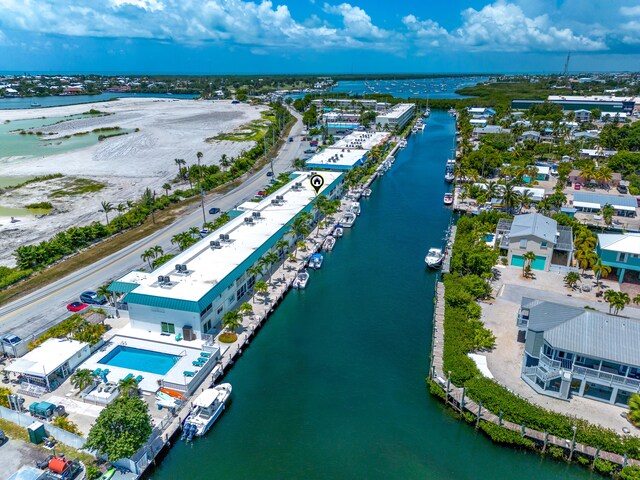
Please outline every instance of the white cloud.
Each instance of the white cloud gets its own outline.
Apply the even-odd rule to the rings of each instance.
[[[347,35],[354,38],[367,39],[371,38],[378,39],[388,38],[392,33],[379,28],[372,23],[371,18],[362,8],[345,3],[335,6],[325,3],[323,10],[327,13],[334,14],[342,16],[344,25],[344,30]]]
[[[146,11],[160,11],[164,10],[164,5],[161,1],[157,0],[110,0],[110,2],[116,9],[127,6],[131,6],[136,7],[142,9]]]
[[[412,14],[402,17],[402,22],[408,30],[419,43],[425,43],[429,46],[434,47],[440,46],[442,40],[448,40],[449,34],[446,30],[437,23],[430,19],[424,20],[420,20]]]
[[[625,16],[640,16],[640,5],[635,5],[637,6],[632,6],[630,7],[624,6],[620,8],[620,13]]]

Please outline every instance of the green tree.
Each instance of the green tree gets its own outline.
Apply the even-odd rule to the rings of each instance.
[[[576,272],[568,272],[564,277],[564,281],[565,285],[572,289],[576,288],[577,284],[580,280],[580,275]]]
[[[93,384],[96,378],[92,371],[88,369],[77,369],[71,377],[70,380],[72,386],[80,391],[84,390],[84,389]]]
[[[240,307],[240,313],[243,315],[248,315],[252,313],[253,313],[253,309],[252,305],[248,302],[244,302]]]
[[[166,190],[165,191],[166,196],[169,196],[169,192],[172,188],[170,184],[169,183],[165,183],[162,185],[162,189]]]
[[[256,282],[254,286],[254,291],[264,297],[262,298],[264,299],[266,298],[266,294],[268,290],[268,286],[267,283],[261,280],[261,281]]]
[[[101,208],[102,210],[105,214],[106,218],[107,226],[109,226],[109,219],[108,214],[112,211],[114,210],[113,205],[109,202],[105,201],[101,201]]]
[[[611,273],[612,269],[611,267],[602,263],[602,259],[598,256],[597,259],[592,267],[592,269],[596,278],[598,290],[600,290],[601,286],[600,278],[608,276]]]
[[[526,273],[526,269],[527,265],[530,269],[532,264],[536,259],[537,258],[535,253],[531,251],[527,251],[527,252],[523,254],[523,276],[527,277]]]
[[[99,454],[106,455],[111,463],[123,458],[130,457],[142,447],[149,437],[152,431],[152,425],[148,410],[147,404],[137,396],[120,396],[103,409],[89,433],[85,448],[92,449]]]
[[[242,325],[242,314],[237,310],[232,310],[225,313],[222,318],[221,323],[224,328],[226,328],[232,332],[237,328]]]
[[[631,396],[628,404],[629,408],[628,417],[631,422],[635,425],[640,427],[640,394],[636,393]]]
[[[612,205],[608,204],[607,204],[602,207],[601,212],[601,213],[606,224],[607,225],[611,225],[613,216],[615,213],[615,211]]]
[[[59,416],[55,417],[51,423],[55,426],[76,435],[82,435],[76,423],[70,420],[68,417]]]
[[[589,249],[584,248],[580,248],[574,252],[575,257],[578,263],[578,265],[583,271],[583,275],[587,269],[592,268],[598,258],[594,251]]]
[[[0,406],[2,406],[6,408],[9,408],[9,402],[8,395],[12,394],[13,393],[9,388],[5,387],[0,387]]]
[[[141,255],[141,259],[144,261],[148,262],[149,268],[152,269],[151,260],[152,259],[156,257],[151,249],[146,249]]]
[[[603,297],[605,301],[609,304],[609,312],[610,314],[617,294],[618,293],[613,290],[609,289],[604,292],[604,296]]]
[[[625,292],[617,292],[612,303],[613,310],[615,315],[616,315],[624,309],[626,305],[630,304],[630,299],[629,295]]]
[[[118,389],[121,396],[139,396],[139,385],[137,380],[133,377],[125,378],[121,379],[118,383]]]
[[[266,268],[269,273],[268,282],[270,283],[271,278],[272,274],[273,265],[278,262],[279,258],[278,254],[272,251],[270,251],[263,256],[260,261],[260,264]]]
[[[111,302],[111,298],[112,294],[108,289],[109,285],[108,283],[100,286],[96,291],[97,296],[100,298],[104,297],[107,301],[109,303]]]
[[[178,173],[178,178],[181,179],[183,178],[183,166],[186,165],[186,161],[185,160],[176,158],[177,159],[174,159],[175,164],[177,165],[179,170]]]

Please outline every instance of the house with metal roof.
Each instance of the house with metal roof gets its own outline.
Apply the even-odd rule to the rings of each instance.
[[[243,212],[230,221],[152,272],[132,271],[108,286],[110,291],[124,296],[121,301],[127,306],[131,328],[169,335],[199,339],[217,325],[225,313],[237,307],[252,290],[257,278],[248,272],[267,252],[273,251],[282,258],[286,252],[274,248],[277,241],[285,237],[290,243],[295,240],[285,236],[293,220],[302,212],[315,213],[314,204],[316,193],[309,180],[314,172],[296,172],[290,182],[258,203],[247,202],[239,207]],[[331,199],[340,197],[342,190],[343,173],[326,171],[319,173],[324,179],[324,183],[318,192]]]
[[[601,259],[603,264],[611,267],[618,278],[619,283],[623,283],[626,274],[633,275],[634,281],[640,278],[640,234],[636,233],[604,233],[597,235],[597,239],[596,251]]]
[[[538,213],[532,213],[521,215],[517,215],[512,219],[500,219],[497,227],[496,236],[499,248],[507,251],[508,265],[523,267],[524,263],[524,254],[530,251],[535,252],[536,260],[531,263],[532,269],[548,271],[552,265],[569,266],[573,249],[573,243],[572,228],[560,225],[553,219]]]
[[[631,395],[640,391],[640,320],[607,314],[602,312],[526,298],[522,299],[517,321],[518,329],[524,333],[525,344],[521,378],[538,393],[567,401],[574,395],[626,407]]]
[[[590,193],[577,192],[573,194],[573,207],[581,212],[594,213],[598,213],[606,205],[611,205],[614,209],[616,216],[633,217],[636,215],[637,201],[635,197],[628,196]]]

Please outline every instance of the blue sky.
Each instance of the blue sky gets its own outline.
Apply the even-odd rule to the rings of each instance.
[[[572,53],[570,71],[638,70],[640,63],[640,3],[636,0],[439,0],[363,0],[347,2],[311,0],[252,1],[232,0],[0,0],[0,71],[37,72],[192,73],[196,74],[259,73],[476,72],[562,72],[567,51]]]

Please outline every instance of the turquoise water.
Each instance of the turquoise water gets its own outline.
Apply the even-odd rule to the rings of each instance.
[[[456,94],[455,91],[464,87],[475,85],[480,82],[487,81],[489,77],[435,77],[433,78],[416,79],[370,80],[339,81],[337,86],[332,89],[333,92],[344,92],[352,94],[369,94],[374,93],[389,94],[395,97],[406,98],[429,98],[433,99],[466,98],[466,97]]]
[[[191,99],[200,97],[199,95],[187,94],[177,94],[173,95],[163,94],[140,94],[122,93],[107,92],[97,95],[78,95],[62,96],[11,98],[0,98],[0,110],[5,109],[23,109],[32,108],[31,104],[35,102],[39,103],[43,107],[49,107],[106,101],[115,98],[142,97]]]
[[[455,419],[441,403],[429,395],[425,381],[428,373],[435,273],[424,268],[424,256],[430,246],[442,246],[442,236],[452,214],[441,202],[447,187],[440,174],[450,153],[454,128],[453,119],[444,112],[433,111],[424,134],[412,136],[389,172],[375,184],[372,197],[361,200],[362,216],[326,256],[322,270],[312,272],[307,290],[290,292],[224,380],[233,384],[233,401],[225,414],[205,437],[192,444],[177,443],[150,476],[153,480],[248,479],[272,480],[291,479],[417,479],[492,480],[584,479],[592,477],[586,470],[545,459],[536,454],[497,446],[470,426]]]
[[[147,350],[123,346],[117,346],[97,363],[101,364],[155,374],[162,375],[167,373],[175,364],[180,357],[173,355]]]
[[[82,135],[71,136],[70,138],[52,138],[48,135],[22,135],[15,132],[21,130],[32,130],[36,133],[39,128],[52,125],[59,122],[82,118],[82,114],[69,117],[55,117],[24,120],[19,120],[0,124],[0,158],[7,157],[36,157],[53,155],[90,146],[98,142],[98,138],[101,133],[93,132]]]

